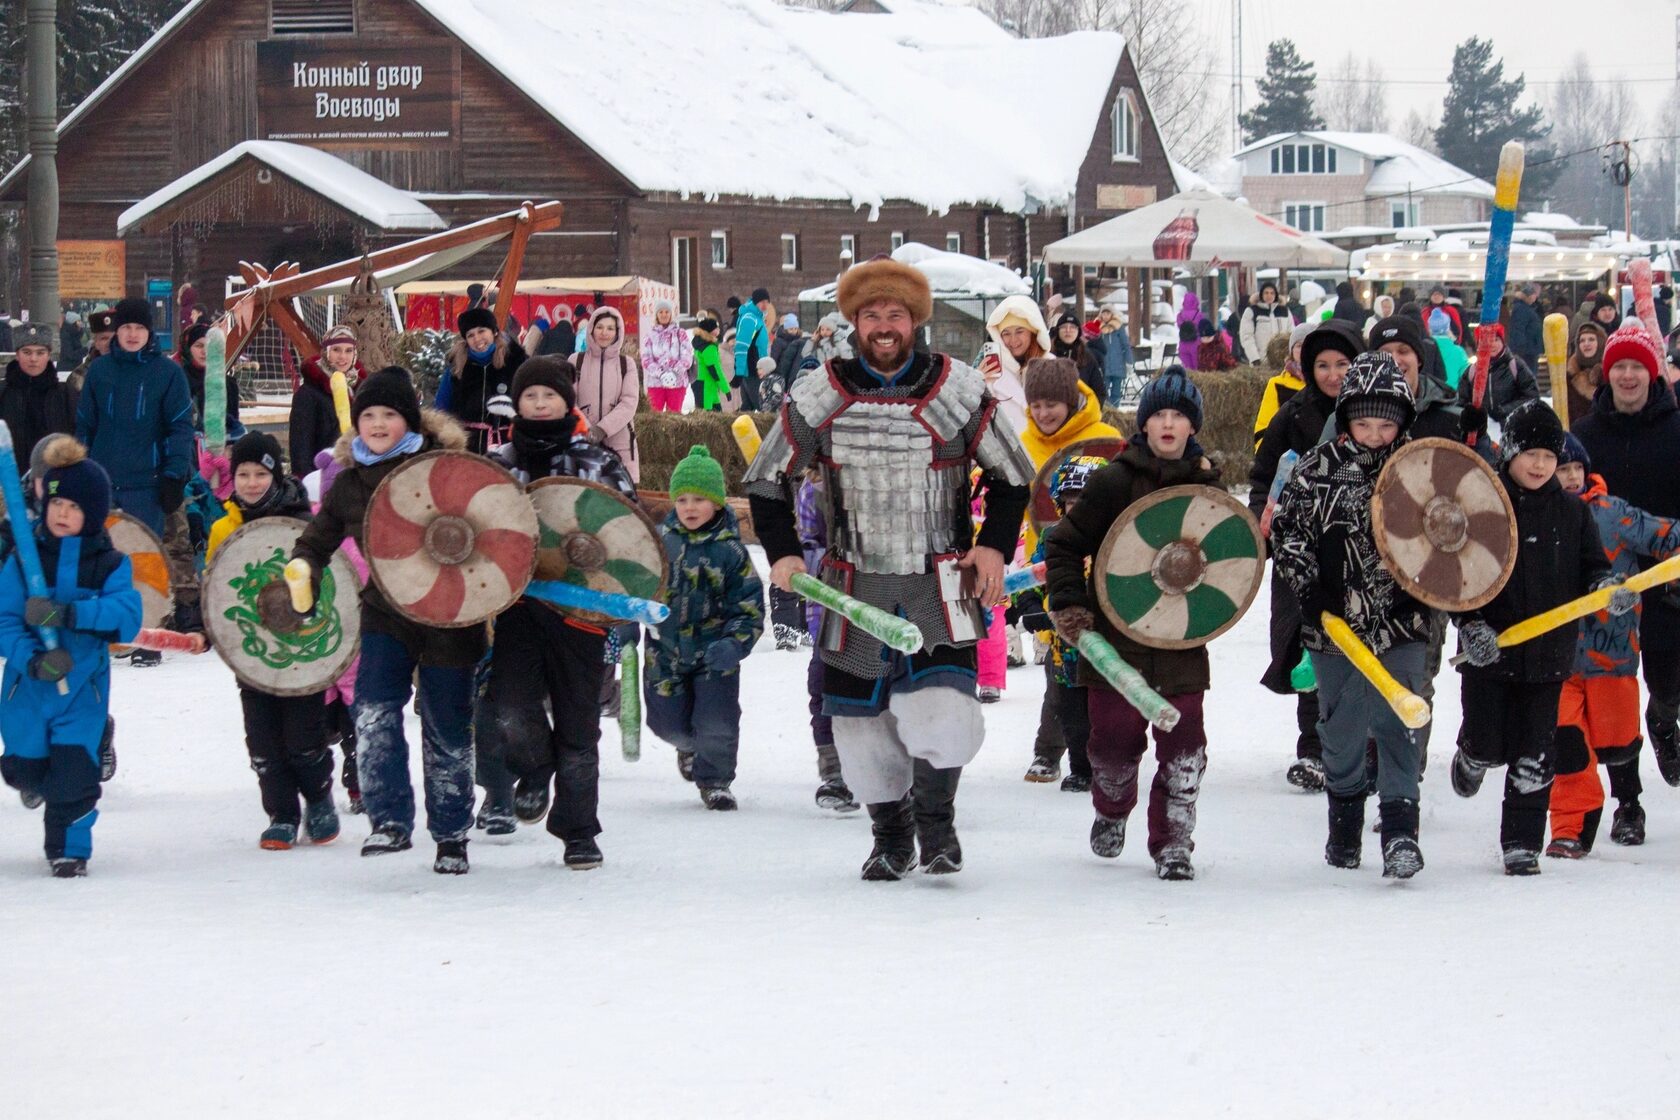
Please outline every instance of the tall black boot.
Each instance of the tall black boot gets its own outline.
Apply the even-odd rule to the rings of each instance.
[[[1380,811],[1383,863],[1384,878],[1409,879],[1424,867],[1424,862],[1418,842],[1419,818],[1419,805],[1416,800],[1403,798],[1381,800]]]
[[[1344,798],[1331,792],[1328,796],[1328,835],[1325,851],[1326,862],[1332,866],[1345,869],[1356,869],[1360,866],[1363,839],[1365,798],[1362,794]]]
[[[1671,786],[1680,786],[1680,725],[1676,725],[1680,715],[1675,706],[1665,703],[1654,696],[1649,699],[1645,715],[1651,743],[1661,776]]]
[[[921,758],[914,761],[913,793],[915,826],[920,846],[920,865],[928,874],[949,874],[959,872],[962,867],[962,852],[954,827],[954,802],[962,771],[961,767],[937,769]]]
[[[862,878],[867,881],[893,881],[901,879],[912,870],[915,863],[915,825],[912,799],[908,795],[898,801],[873,803],[866,805],[873,825],[874,846],[862,869]]]

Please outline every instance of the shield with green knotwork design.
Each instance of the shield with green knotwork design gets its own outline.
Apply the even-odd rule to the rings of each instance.
[[[221,544],[202,580],[202,608],[206,630],[213,647],[244,685],[272,695],[297,696],[320,692],[336,682],[358,653],[360,616],[356,596],[359,585],[354,568],[343,552],[336,553],[322,579],[313,611],[300,617],[292,609],[282,573],[305,522],[294,518],[268,517],[242,526]]]
[[[1203,645],[1235,625],[1253,601],[1264,575],[1264,549],[1258,523],[1244,506],[1222,490],[1189,484],[1156,491],[1129,506],[1111,526],[1094,559],[1093,574],[1098,601],[1107,618],[1126,636],[1148,647],[1180,650]]]
[[[634,503],[606,485],[571,477],[554,477],[534,481],[526,488],[539,522],[535,579],[558,580],[593,589],[660,601],[666,590],[666,562],[664,549],[653,520]],[[621,620],[597,613],[545,604],[568,616],[593,625],[616,625]]]

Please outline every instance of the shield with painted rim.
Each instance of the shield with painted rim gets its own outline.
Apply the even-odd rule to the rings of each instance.
[[[1032,486],[1028,512],[1029,519],[1034,531],[1042,534],[1062,518],[1049,491],[1056,471],[1062,464],[1075,457],[1088,456],[1111,460],[1125,448],[1126,440],[1122,437],[1104,437],[1100,436],[1067,444],[1050,455],[1036,473]]]
[[[664,597],[667,571],[666,556],[655,523],[642,509],[612,488],[591,481],[569,477],[553,477],[533,481],[526,490],[539,522],[535,578],[570,583],[581,587],[658,601]],[[592,625],[614,626],[622,620],[592,611],[566,608],[544,603],[556,611]]]
[[[1491,601],[1506,584],[1517,558],[1517,532],[1514,510],[1500,477],[1472,449],[1451,440],[1430,437],[1405,444],[1390,457],[1376,481],[1371,509],[1373,534],[1383,565],[1407,593],[1432,608],[1449,611],[1475,610]]]

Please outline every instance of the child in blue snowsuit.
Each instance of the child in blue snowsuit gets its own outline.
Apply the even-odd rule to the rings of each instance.
[[[128,558],[114,547],[104,525],[111,503],[111,480],[80,444],[66,435],[47,445],[43,489],[44,513],[35,533],[42,572],[48,584],[46,596],[31,596],[15,550],[0,571],[0,654],[7,662],[0,686],[0,736],[4,742],[0,778],[29,797],[45,799],[45,853],[56,878],[85,876],[101,787],[99,748],[106,724],[110,683],[109,643],[131,640],[141,627],[142,606]],[[57,635],[57,648],[49,650],[41,636],[48,627]],[[13,531],[27,531],[21,517]]]
[[[702,445],[696,445],[672,472],[669,491],[675,506],[660,528],[668,562],[670,618],[647,637],[646,709],[650,730],[677,748],[680,772],[695,783],[708,810],[733,810],[738,807],[729,787],[735,776],[739,739],[739,665],[763,632],[764,589],[741,538],[736,515],[727,508],[723,470]]]

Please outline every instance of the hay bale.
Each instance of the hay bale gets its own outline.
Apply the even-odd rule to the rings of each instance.
[[[712,412],[678,413],[646,411],[637,414],[636,425],[641,471],[640,487],[656,491],[667,490],[672,470],[694,445],[701,444],[723,465],[729,493],[738,494],[747,463],[737,445],[730,427],[736,416]],[[762,437],[776,419],[773,413],[751,414]]]
[[[1198,439],[1214,463],[1220,467],[1224,484],[1229,487],[1246,486],[1253,459],[1253,422],[1270,373],[1262,366],[1241,366],[1234,370],[1193,372],[1189,376],[1203,393],[1204,417]],[[1129,436],[1136,431],[1135,410],[1106,409],[1103,418]]]

